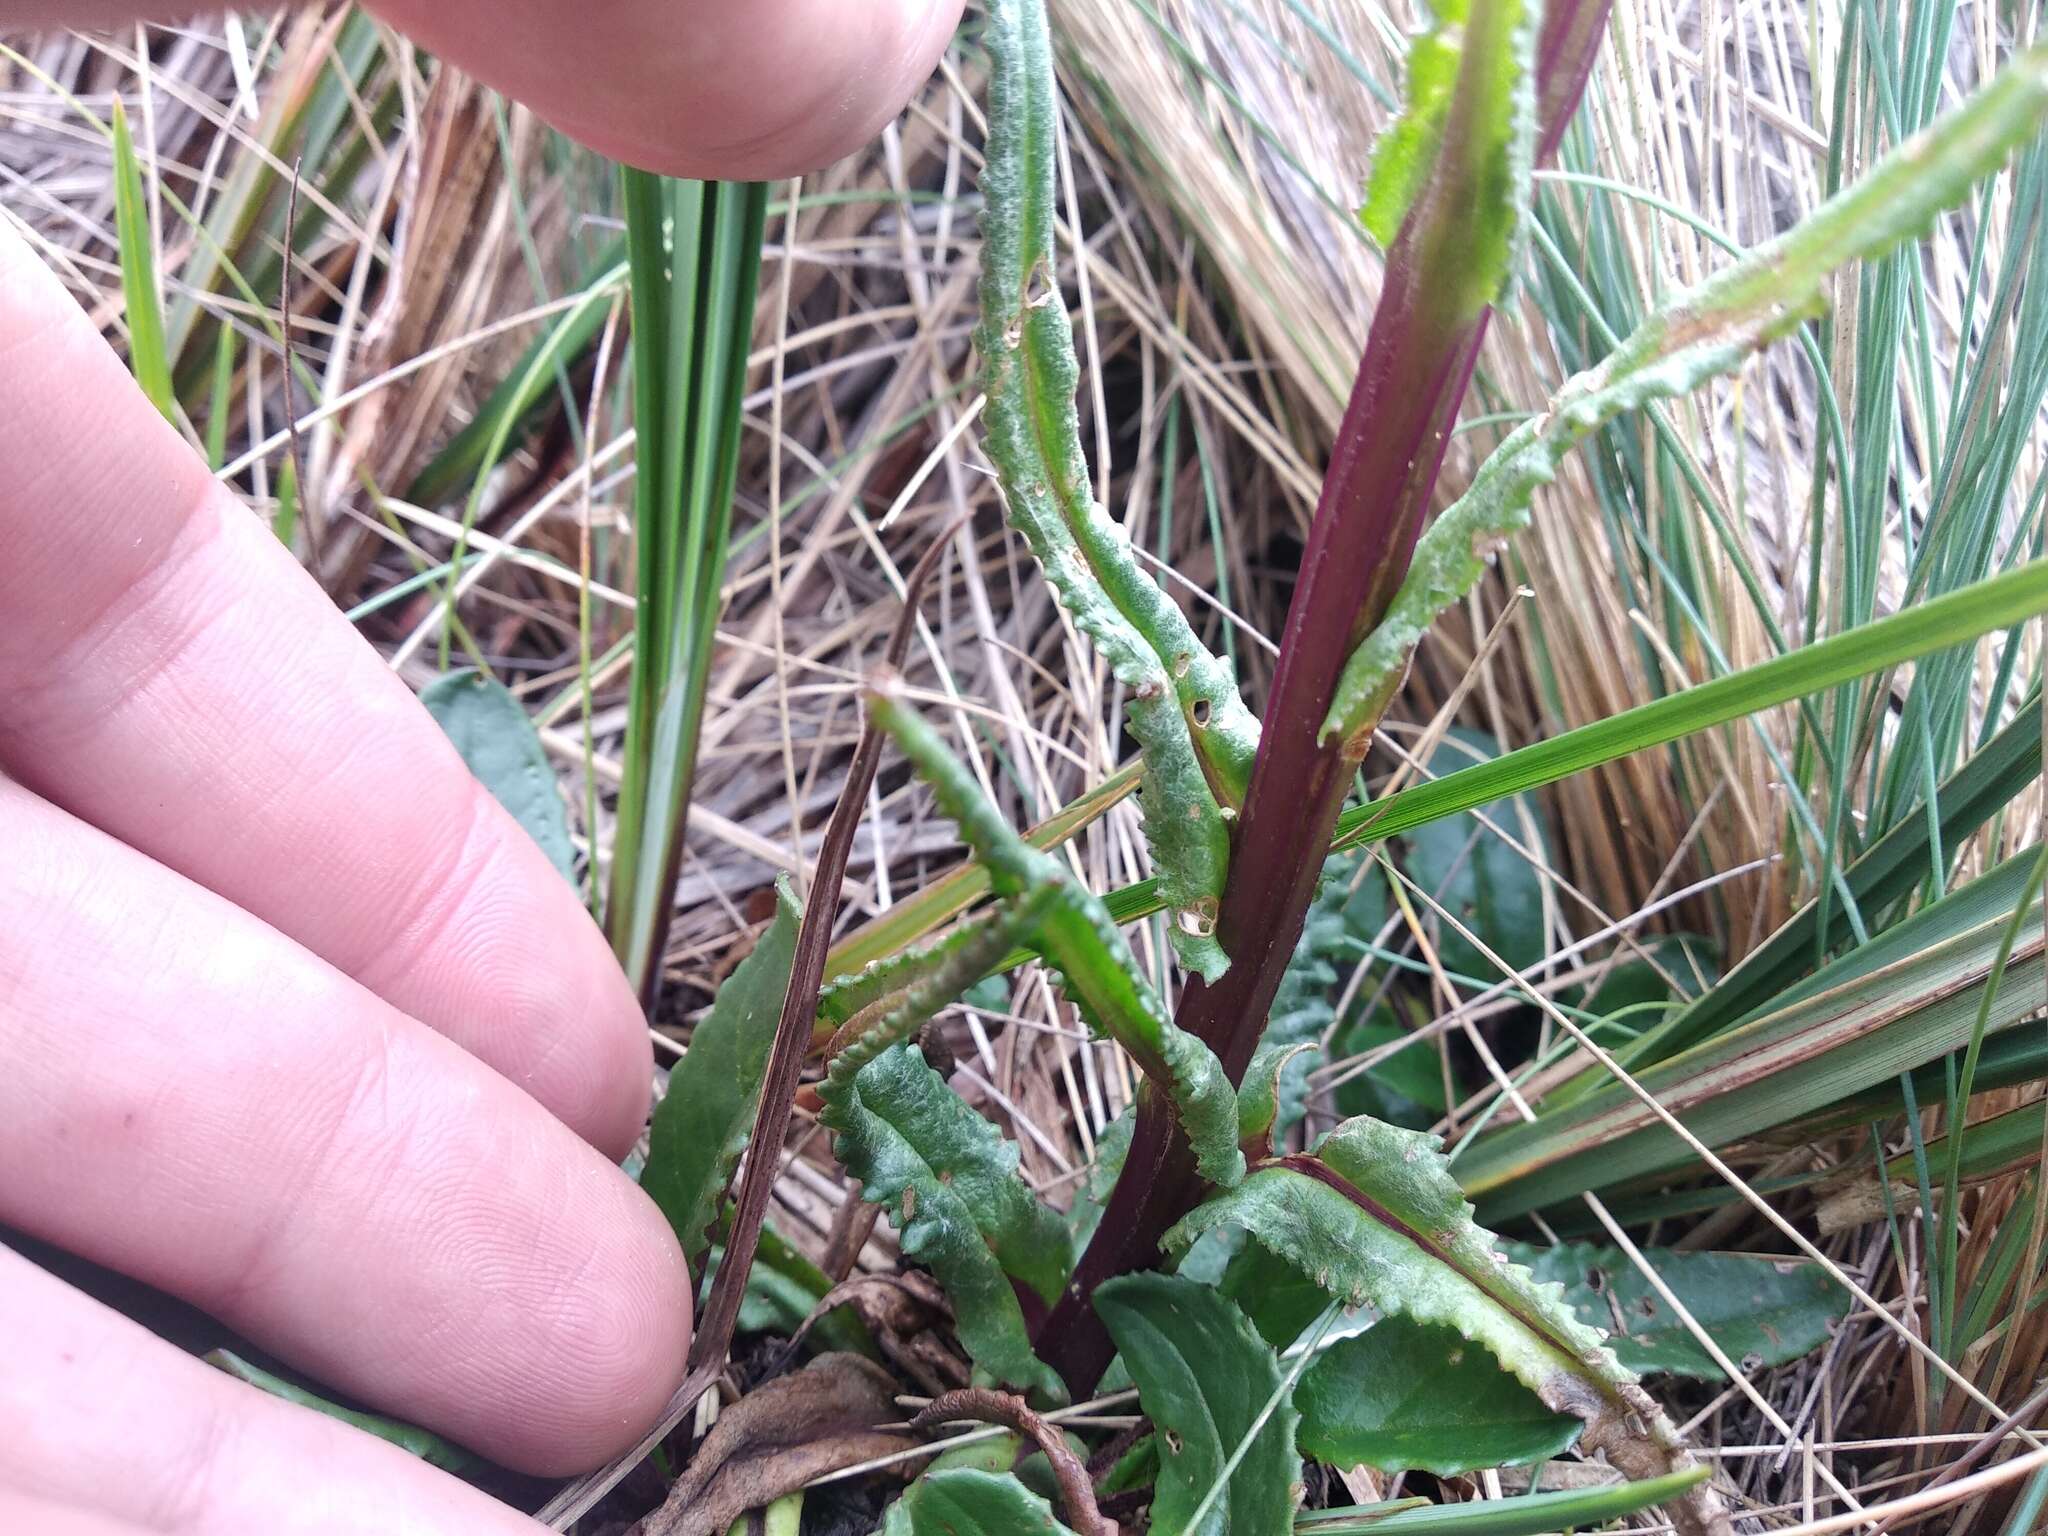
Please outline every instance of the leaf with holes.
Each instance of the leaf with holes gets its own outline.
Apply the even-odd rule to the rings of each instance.
[[[776,882],[777,914],[752,951],[723,982],[709,1012],[695,1025],[685,1057],[671,1070],[667,1093],[653,1113],[648,1156],[641,1183],[667,1216],[694,1270],[709,1244],[708,1232],[722,1211],[735,1167],[751,1136],[760,1089],[792,966],[800,909],[787,879]]]
[[[1139,1272],[1106,1283],[1095,1292],[1095,1303],[1137,1387],[1141,1405],[1161,1436],[1160,1470],[1152,1507],[1153,1529],[1183,1536],[1286,1536],[1300,1494],[1301,1462],[1295,1447],[1295,1410],[1281,1391],[1284,1377],[1276,1355],[1234,1303],[1193,1279]],[[1228,1488],[1212,1500],[1212,1490],[1228,1476]],[[1208,1511],[1199,1524],[1190,1523],[1206,1502]],[[1234,1470],[1225,1470],[1242,1449]]]
[[[1066,1275],[1067,1235],[1059,1218],[1032,1194],[1017,1174],[1018,1150],[952,1092],[912,1046],[898,1044],[854,1070],[828,1078],[821,1121],[835,1133],[835,1152],[842,1165],[861,1182],[863,1196],[891,1211],[905,1255],[933,1270],[954,1306],[960,1339],[978,1368],[995,1381],[1053,1401],[1065,1401],[1059,1378],[1032,1353],[1012,1275],[1047,1302],[1057,1297]]]
[[[1502,1465],[1524,1465],[1560,1454],[1576,1440],[1583,1426],[1576,1417],[1551,1411],[1489,1356],[1448,1329],[1389,1316],[1363,1334],[1343,1339],[1320,1354],[1304,1373],[1293,1396],[1302,1417],[1300,1435],[1303,1451],[1340,1469],[1366,1466],[1388,1472],[1416,1469],[1445,1477]]]
[[[1532,499],[1579,440],[1628,411],[1689,394],[1710,379],[1735,372],[1753,352],[1793,331],[1823,308],[1829,275],[1848,263],[1884,255],[1917,235],[2037,132],[2048,109],[2048,47],[2036,47],[2016,56],[2003,73],[1924,131],[1896,147],[1861,178],[1783,234],[1763,244],[1651,315],[1601,363],[1568,381],[1548,408],[1517,427],[1483,463],[1463,496],[1441,514],[1418,544],[1408,573],[1381,623],[1350,656],[1322,731],[1323,739],[1351,740],[1379,718],[1428,627],[1478,581],[1492,552],[1527,524]]]
[[[1787,1364],[1823,1345],[1847,1309],[1847,1294],[1818,1266],[1753,1255],[1649,1249],[1644,1255],[1674,1294],[1728,1356],[1745,1370]],[[1725,1380],[1724,1373],[1627,1255],[1617,1249],[1575,1243],[1546,1248],[1510,1243],[1509,1254],[1541,1280],[1558,1282],[1581,1321],[1609,1332],[1608,1345],[1626,1367],[1642,1375],[1665,1373],[1707,1380]]]
[[[420,699],[454,745],[472,773],[528,833],[565,877],[573,876],[574,855],[564,803],[555,774],[529,716],[509,690],[476,672],[464,671],[440,677],[421,690]]]
[[[1143,751],[1145,831],[1173,917],[1168,932],[1181,963],[1214,981],[1229,963],[1213,931],[1230,848],[1225,810],[1242,804],[1258,737],[1258,724],[1240,698],[1231,666],[1205,649],[1178,606],[1137,562],[1125,530],[1093,499],[1075,399],[1079,368],[1057,278],[1055,174],[1059,103],[1043,0],[991,0],[984,37],[991,55],[982,228],[981,322],[975,338],[985,373],[987,450],[999,473],[1009,518],[1026,540],[1076,627],[1094,643],[1127,691],[1127,725]]]

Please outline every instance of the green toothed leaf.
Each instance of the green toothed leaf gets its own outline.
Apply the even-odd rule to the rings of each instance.
[[[1205,1285],[1177,1276],[1138,1272],[1104,1283],[1096,1290],[1094,1302],[1138,1388],[1140,1404],[1158,1432],[1162,1448],[1152,1511],[1152,1529],[1182,1536],[1286,1536],[1300,1497],[1301,1461],[1295,1447],[1295,1410],[1283,1395],[1261,1427],[1255,1425],[1285,1380],[1277,1356],[1233,1303]],[[1211,1501],[1209,1494],[1241,1447],[1245,1447],[1222,1496]],[[1190,1523],[1206,1500],[1209,1508],[1199,1525]]]
[[[1438,0],[1431,26],[1410,39],[1404,111],[1377,142],[1360,219],[1383,249],[1392,247],[1419,196],[1430,185],[1454,112],[1468,112],[1474,121],[1457,139],[1467,163],[1440,183],[1455,201],[1455,219],[1463,256],[1456,270],[1471,287],[1468,305],[1492,303],[1499,297],[1519,253],[1529,208],[1535,122],[1534,41],[1542,6],[1517,0]]]
[[[694,1270],[707,1249],[710,1229],[722,1210],[734,1170],[751,1136],[757,1103],[792,966],[800,909],[787,879],[777,881],[775,917],[754,948],[724,981],[709,1012],[695,1025],[685,1057],[671,1070],[668,1090],[652,1117],[648,1158],[640,1181],[668,1218]]]
[[[897,1046],[882,1053],[849,1080],[830,1083],[823,1122],[837,1132],[858,1119],[859,1111],[882,1118],[924,1165],[966,1203],[978,1229],[1006,1272],[1050,1303],[1058,1297],[1066,1278],[1064,1225],[1059,1216],[1034,1195],[1018,1174],[1019,1149],[955,1094],[912,1046]]]
[[[1415,1469],[1446,1477],[1503,1465],[1525,1465],[1559,1455],[1576,1441],[1583,1427],[1577,1418],[1547,1409],[1528,1389],[1451,1330],[1390,1316],[1363,1334],[1344,1339],[1322,1352],[1303,1374],[1293,1397],[1302,1417],[1300,1436],[1305,1453],[1340,1469],[1367,1466],[1387,1473]]]
[[[1274,1137],[1285,1098],[1281,1081],[1298,1059],[1316,1055],[1315,1046],[1304,1043],[1290,1046],[1262,1046],[1255,1055],[1238,1090],[1238,1140],[1248,1156],[1271,1156]]]
[[[1009,519],[1022,533],[1076,627],[1095,644],[1127,691],[1127,726],[1143,750],[1145,830],[1172,918],[1168,934],[1182,963],[1213,982],[1229,963],[1212,933],[1230,850],[1225,808],[1241,805],[1257,744],[1257,723],[1241,701],[1230,665],[1206,651],[1177,605],[1138,564],[1124,530],[1093,498],[1075,401],[1079,367],[1057,279],[1055,173],[1058,96],[1043,0],[991,0],[984,37],[991,55],[982,230],[981,322],[975,340],[983,362],[988,454],[999,472]]]
[[[862,1185],[863,1196],[891,1212],[904,1255],[931,1269],[954,1306],[959,1337],[978,1369],[992,1380],[1048,1401],[1065,1401],[1061,1380],[1032,1352],[1012,1274],[1050,1303],[1064,1284],[1067,1238],[1061,1219],[1034,1196],[1017,1175],[1018,1150],[954,1094],[912,1046],[895,1044],[850,1073],[836,1072],[821,1092],[827,1101],[820,1120],[834,1132],[837,1159]]]
[[[1193,1149],[1203,1178],[1226,1187],[1242,1176],[1244,1162],[1237,1143],[1238,1116],[1234,1091],[1221,1063],[1203,1042],[1177,1028],[1140,970],[1124,938],[1100,902],[1059,860],[1028,845],[987,801],[964,766],[926,722],[884,681],[868,691],[870,717],[904,752],[989,873],[995,896],[1006,904],[1035,903],[1030,929],[1032,943],[1061,977],[1064,991],[1093,1030],[1120,1043],[1171,1107]]]
[[[822,988],[818,1011],[820,1018],[838,1026],[846,1023],[863,1010],[900,995],[947,964],[949,958],[972,939],[973,924],[962,924],[926,945],[910,948],[875,962],[854,973],[830,981]]]
[[[1789,230],[1688,292],[1647,320],[1602,363],[1567,382],[1549,409],[1523,423],[1489,456],[1460,500],[1442,514],[1418,544],[1409,573],[1382,622],[1348,660],[1321,738],[1348,739],[1378,718],[1429,625],[1479,579],[1492,552],[1527,524],[1531,499],[1580,439],[1626,412],[1689,393],[1711,378],[1735,371],[1750,354],[1820,312],[1829,275],[1845,263],[1877,257],[1924,232],[1932,219],[2037,132],[2048,109],[2048,45],[2019,54],[2003,73],[1956,109],[1887,155],[1871,172]]]
[[[1240,1185],[1200,1206],[1166,1235],[1168,1249],[1180,1252],[1204,1233],[1225,1223],[1243,1227],[1268,1249],[1292,1262],[1337,1300],[1453,1330],[1486,1350],[1547,1407],[1585,1421],[1587,1444],[1635,1475],[1652,1468],[1670,1469],[1684,1457],[1674,1429],[1594,1331],[1579,1322],[1557,1285],[1540,1284],[1523,1268],[1510,1262],[1494,1236],[1477,1225],[1435,1138],[1359,1117],[1340,1126],[1310,1154],[1280,1159],[1253,1170]]]

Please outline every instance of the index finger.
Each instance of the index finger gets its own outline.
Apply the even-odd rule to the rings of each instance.
[[[256,517],[232,497],[146,401],[86,316],[0,220],[0,603],[0,771],[239,905],[496,1067],[606,1152],[621,1156],[639,1133],[651,1087],[651,1052],[637,1002],[576,895],[523,830],[478,785],[432,719]]]
[[[369,7],[436,53],[526,104],[561,130],[612,157],[655,171],[701,179],[772,180],[816,169],[865,144],[931,72],[959,20],[964,0],[537,0],[365,0]],[[186,0],[0,0],[0,25],[106,26],[127,20],[189,16],[196,7]]]
[[[962,13],[960,0],[570,0],[371,0],[369,6],[430,48],[531,107],[564,131],[614,158],[652,170],[705,179],[768,180],[813,170],[857,148],[880,130],[931,72]]]

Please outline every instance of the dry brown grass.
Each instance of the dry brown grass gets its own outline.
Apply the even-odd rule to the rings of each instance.
[[[1117,691],[1005,529],[967,415],[972,412],[978,60],[966,46],[872,151],[805,181],[799,214],[771,217],[737,531],[669,970],[673,1008],[656,1037],[670,1049],[758,927],[775,870],[806,868],[857,732],[855,682],[893,616],[896,588],[925,542],[969,512],[932,590],[909,672],[984,783],[1019,821],[1037,821],[1123,760]],[[245,206],[259,231],[236,249],[253,271],[276,249],[282,172],[322,80],[347,75],[339,140],[360,124],[360,154],[308,166],[307,236],[294,270],[296,347],[320,391],[305,420],[307,555],[341,604],[375,601],[452,548],[466,493],[416,507],[401,493],[595,270],[612,209],[604,171],[462,77],[335,10],[171,31],[37,40],[0,65],[0,214],[24,226],[110,335],[122,330],[106,144],[94,125],[125,99],[149,157],[167,312],[205,369],[215,324],[232,327],[231,388],[188,424],[196,442],[223,431],[235,486],[266,510],[283,464],[274,282],[241,295],[172,199],[214,220]],[[1056,0],[1070,89],[1071,268],[1087,382],[1082,406],[1106,501],[1168,566],[1219,646],[1228,635],[1255,700],[1377,283],[1378,259],[1346,213],[1384,112],[1289,0],[1156,0],[1183,53],[1126,0]],[[624,721],[631,451],[617,312],[563,380],[577,420],[557,408],[483,491],[462,613],[485,661],[532,703],[593,857],[603,860]],[[1591,95],[1598,170],[1750,243],[1818,201],[1840,16],[1834,6],[1624,5]],[[1648,925],[1712,930],[1733,959],[1811,892],[1785,844],[1777,776],[1755,731],[1737,730],[1590,774],[1554,793],[1547,918],[1560,938],[1630,926],[1630,914],[1689,885],[1704,892]],[[1520,555],[1526,602],[1495,586],[1428,645],[1391,740],[1408,744],[1449,705],[1511,744],[1602,717],[1708,673],[1700,649],[1665,646],[1653,675],[1637,643],[1657,605],[1657,573],[1639,566],[1631,604],[1608,559],[1596,491],[1575,464],[1545,496]],[[1867,1316],[1809,1360],[1696,1403],[1693,1426],[1763,1530],[1881,1499],[1943,1465],[1989,1422],[1954,1394],[1935,1412],[1923,1363]],[[961,1089],[1017,1137],[1032,1182],[1062,1201],[1132,1084],[1112,1049],[1076,1044],[1072,1013],[1030,972],[1003,1009],[960,1010],[947,1026]],[[1803,617],[1806,490],[1816,410],[1812,375],[1787,351],[1670,418],[1789,630]],[[900,774],[886,774],[853,857],[844,920],[857,922],[951,862],[954,839]],[[1483,366],[1498,410],[1534,409],[1562,376],[1544,318],[1526,298],[1497,324]],[[1925,1295],[1913,1222],[1901,1263],[1882,1222],[1860,1222],[1825,1238],[1830,1258],[1916,1327]],[[816,1135],[793,1143],[775,1220],[801,1245],[823,1253],[850,1196]],[[1713,265],[1712,243],[1637,203],[1619,215],[1642,290],[1669,289]],[[1731,667],[1770,654],[1727,553],[1698,540],[1713,633]],[[431,671],[439,600],[431,588],[374,609],[360,627],[417,681]],[[1969,1372],[1997,1402],[2017,1405],[2042,1370],[2048,1323],[2031,1313]],[[1369,75],[1393,81],[1408,8],[1317,7]],[[1120,806],[1071,851],[1098,890],[1145,874],[1135,810]],[[1973,1270],[2024,1187],[2016,1173],[1970,1193],[1963,1261]],[[1992,7],[1968,6],[1950,69],[1958,85],[1985,74],[2002,42]],[[1741,1204],[1659,1238],[1699,1246],[1777,1245]],[[1757,1145],[1729,1155],[1748,1178],[1825,1165],[1842,1147]],[[1966,252],[1939,247],[1931,303],[1954,338]],[[577,568],[588,562],[591,708],[584,710]],[[2007,848],[2031,841],[2040,806],[2031,794],[1997,835]],[[1936,1517],[1989,1532],[1996,1502]],[[871,1266],[894,1261],[886,1224],[864,1250]],[[1137,931],[1140,956],[1165,972],[1157,933]],[[1181,454],[1171,486],[1159,483],[1169,436]],[[1436,1024],[1474,1028],[1453,997]],[[1763,725],[1789,746],[1789,711]]]

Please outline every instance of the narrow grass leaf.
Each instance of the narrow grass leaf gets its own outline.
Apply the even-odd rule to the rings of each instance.
[[[636,428],[635,539],[637,570],[634,665],[606,922],[616,953],[646,1007],[653,1003],[673,907],[730,536],[746,373],[765,222],[766,189],[759,184],[675,182],[630,169],[622,172],[630,279]],[[571,338],[559,328],[552,340],[565,347]],[[502,434],[514,418],[497,421]]]
[[[1351,809],[1339,817],[1332,851],[1376,843],[1427,824],[1693,734],[2025,621],[2048,609],[2048,559],[1977,582],[1838,635],[1478,764]],[[1146,880],[1111,890],[1102,899],[1113,921],[1132,923],[1163,908],[1156,881]],[[1977,803],[1986,817],[1997,809],[1988,797]]]
[[[431,1431],[382,1415],[347,1408],[267,1370],[226,1349],[214,1349],[204,1357],[207,1363],[268,1395],[311,1410],[394,1445],[416,1457],[449,1472],[461,1473],[482,1465],[481,1459]]]
[[[2043,764],[2038,691],[2022,703],[2014,718],[1936,790],[1936,816],[1904,818],[1845,869],[1843,878],[1859,908],[1881,911],[1908,895],[1924,878],[1934,849],[1956,850],[2039,776]],[[1807,903],[1722,980],[1674,1016],[1616,1054],[1630,1068],[1667,1058],[1734,1024],[1810,970],[1815,955],[1832,949],[1848,931],[1847,914],[1838,906],[1831,908],[1824,928],[1819,900]],[[1589,1072],[1552,1101],[1562,1103],[1573,1087],[1598,1085],[1599,1077]]]
[[[554,382],[556,368],[591,345],[605,326],[611,301],[628,275],[622,257],[624,242],[617,242],[599,259],[599,273],[543,336],[537,338],[468,422],[411,482],[403,499],[416,505],[435,506],[494,467],[491,455],[501,454],[538,412]]]
[[[1797,1119],[1968,1045],[1990,991],[1983,1027],[1990,1035],[2023,1021],[2043,1005],[2042,933],[2032,918],[1994,990],[1989,983],[2036,859],[2031,854],[2009,861],[1795,985],[1745,1022],[1638,1075],[1637,1084],[1710,1148]],[[1510,1126],[1474,1142],[1457,1162],[1459,1180],[1494,1220],[1504,1220],[1582,1193],[1693,1164],[1696,1156],[1636,1094],[1617,1082],[1529,1123]]]
[[[174,426],[177,421],[177,403],[172,381],[159,296],[154,248],[141,169],[132,140],[124,105],[115,101],[112,122],[116,232],[129,347],[129,364],[145,396]]]
[[[1708,1477],[1708,1469],[1703,1468],[1601,1488],[1564,1490],[1462,1504],[1418,1507],[1405,1503],[1317,1511],[1300,1516],[1294,1528],[1300,1536],[1550,1536],[1554,1532],[1594,1528],[1684,1497]]]

